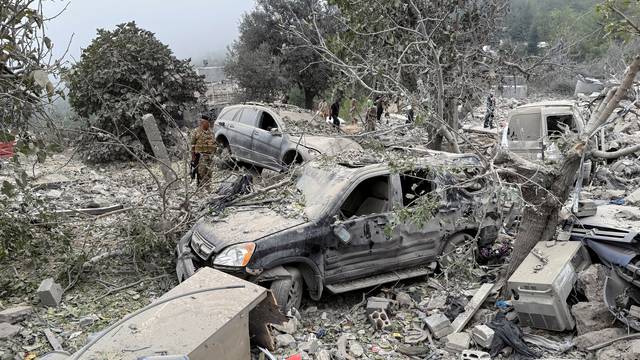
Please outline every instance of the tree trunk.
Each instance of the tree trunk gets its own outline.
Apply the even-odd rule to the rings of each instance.
[[[314,99],[317,94],[317,92],[307,88],[304,88],[303,91],[304,92],[304,96],[305,108],[311,110],[313,109],[313,103]]]
[[[568,198],[575,182],[580,164],[580,154],[576,151],[572,151],[557,165],[556,170],[545,175],[541,178],[536,178],[536,183],[523,188],[523,196],[526,203],[531,205],[526,207],[522,215],[522,220],[515,240],[506,278],[508,279],[538,242],[551,240],[555,234],[558,223],[560,210]]]
[[[640,70],[640,55],[635,57],[630,65],[620,86],[616,89],[611,89],[607,96],[590,118],[579,140],[569,146],[569,150],[562,161],[556,166],[555,171],[547,171],[542,175],[528,168],[528,172],[535,180],[523,189],[523,196],[528,205],[524,212],[521,225],[514,243],[514,247],[505,280],[509,278],[533,248],[537,242],[552,239],[558,224],[558,214],[573,188],[583,153],[591,151],[589,138],[609,117],[632,85],[636,75]],[[531,206],[539,208],[538,212]]]

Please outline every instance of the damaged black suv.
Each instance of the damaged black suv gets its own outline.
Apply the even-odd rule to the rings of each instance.
[[[501,223],[496,195],[479,174],[480,162],[476,155],[429,152],[412,160],[403,159],[402,166],[386,161],[365,165],[328,163],[322,159],[315,160],[298,169],[296,180],[287,188],[277,191],[280,201],[259,205],[227,207],[221,214],[201,219],[177,244],[177,274],[180,282],[192,275],[199,267],[209,266],[270,287],[282,310],[299,306],[305,287],[313,300],[319,299],[325,289],[338,293],[431,273],[442,253],[453,253],[458,245],[469,242],[480,247],[493,244]]]

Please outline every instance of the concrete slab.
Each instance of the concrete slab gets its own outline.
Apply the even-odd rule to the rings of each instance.
[[[103,336],[78,358],[85,359],[104,358],[135,359],[156,354],[160,352],[173,355],[186,355],[192,360],[209,359],[213,356],[220,359],[243,360],[250,359],[249,312],[269,295],[266,289],[228,274],[209,268],[203,268],[194,275],[161,297],[157,302],[198,290],[236,286],[235,288],[208,291],[177,298],[142,312],[121,323]]]

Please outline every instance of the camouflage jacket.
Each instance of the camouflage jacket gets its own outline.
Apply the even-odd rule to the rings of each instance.
[[[210,130],[205,131],[200,128],[196,128],[192,134],[191,143],[192,147],[192,151],[197,153],[214,154],[216,150],[217,145]]]

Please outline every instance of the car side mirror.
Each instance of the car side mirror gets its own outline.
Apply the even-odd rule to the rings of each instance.
[[[344,224],[338,224],[333,227],[333,233],[345,244],[349,244],[351,240],[351,235],[347,229],[346,228]]]
[[[271,129],[270,130],[270,134],[273,136],[280,136],[282,135],[277,128],[273,128]]]

